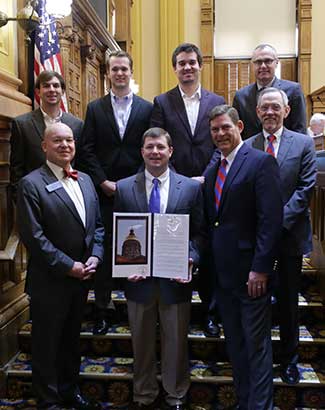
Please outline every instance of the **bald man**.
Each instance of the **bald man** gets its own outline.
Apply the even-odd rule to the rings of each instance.
[[[19,232],[22,240],[28,250],[29,260],[27,272],[26,291],[31,297],[31,313],[33,322],[32,335],[32,378],[38,409],[60,410],[64,408],[86,409],[95,409],[99,407],[82,397],[77,383],[79,374],[80,362],[79,344],[81,321],[89,287],[89,282],[103,256],[103,244],[104,230],[101,223],[97,195],[90,178],[85,174],[73,170],[70,164],[75,154],[75,144],[71,128],[62,123],[57,123],[46,128],[42,145],[46,158],[46,163],[26,176],[20,181],[18,189],[17,214]]]

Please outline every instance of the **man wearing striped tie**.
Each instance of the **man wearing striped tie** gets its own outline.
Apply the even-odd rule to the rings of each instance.
[[[253,410],[273,410],[273,386],[271,332],[271,286],[276,244],[280,234],[282,219],[282,203],[279,182],[279,170],[275,159],[270,155],[246,146],[241,139],[241,132],[244,126],[236,109],[227,105],[215,106],[210,113],[210,130],[213,141],[220,153],[215,165],[210,167],[206,172],[204,196],[211,251],[214,257],[213,266],[215,277],[216,297],[223,324],[227,347],[233,370],[233,375],[238,401],[238,409]]]
[[[281,189],[284,206],[282,232],[277,261],[277,272],[278,282],[276,288],[277,303],[279,314],[281,349],[281,379],[288,384],[296,384],[299,380],[299,373],[297,368],[299,335],[298,296],[302,264],[302,255],[310,252],[312,248],[312,238],[309,205],[316,178],[316,167],[314,143],[309,136],[286,129],[283,124],[290,111],[288,103],[288,98],[284,91],[273,88],[267,88],[261,92],[257,105],[257,114],[263,126],[262,132],[245,141],[251,147],[267,152],[277,159],[280,169],[280,179]]]

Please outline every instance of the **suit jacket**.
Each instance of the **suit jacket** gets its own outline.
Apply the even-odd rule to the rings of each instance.
[[[210,242],[218,284],[223,288],[236,288],[245,287],[250,270],[262,273],[272,274],[275,254],[275,246],[280,233],[282,221],[282,202],[279,181],[279,170],[275,159],[266,153],[255,150],[243,144],[236,156],[228,173],[224,184],[218,214],[215,207],[214,189],[220,158],[218,159],[215,167],[210,167],[206,175],[204,194],[206,212]]]
[[[256,114],[257,98],[257,87],[256,82],[238,90],[235,94],[233,102],[233,107],[237,109],[240,117],[244,124],[244,129],[241,135],[244,140],[262,131],[262,126]],[[291,130],[301,133],[306,133],[306,109],[304,96],[300,84],[295,82],[276,78],[271,86],[282,90],[287,94],[291,110],[284,122],[285,127]]]
[[[38,168],[45,163],[45,154],[41,148],[41,144],[46,126],[44,120],[43,115],[40,109],[16,117],[12,122],[12,126],[10,144],[11,142],[10,165],[10,177],[11,185],[14,197],[16,196],[17,185],[20,179],[32,171]],[[82,131],[83,121],[68,113],[63,112],[62,117],[62,122],[71,128],[77,144]]]
[[[316,179],[316,162],[314,144],[313,139],[306,135],[297,133],[284,128],[278,152],[277,159],[280,169],[280,181],[282,197],[284,205],[283,220],[283,225],[284,229],[283,236],[285,243],[282,245],[286,251],[299,255],[310,252],[312,248],[312,238],[309,206]],[[264,151],[264,139],[263,132],[252,137],[245,141],[246,144],[254,148]]]
[[[197,266],[199,262],[199,252],[202,245],[203,211],[203,201],[200,183],[170,171],[170,185],[166,213],[181,214],[190,214],[190,242],[189,255]],[[127,298],[140,303],[148,303],[154,295],[156,290],[156,286],[158,286],[163,303],[170,304],[183,302],[191,300],[192,288],[191,283],[187,284],[181,284],[168,279],[158,278],[148,278],[137,283],[127,282],[125,288]],[[144,171],[118,182],[115,203],[115,210],[118,212],[127,212],[144,213],[149,212],[145,186],[145,178]]]
[[[214,147],[211,138],[209,124],[209,113],[214,106],[218,105],[225,104],[224,98],[208,91],[202,88],[200,105],[196,127],[194,134],[192,134],[183,99],[178,86],[173,89],[165,93],[155,97],[151,123],[151,127],[160,127],[164,129],[171,135],[174,149],[173,155],[171,159],[171,163],[177,172],[189,177],[202,175],[202,174],[214,151]]]
[[[58,299],[71,287],[84,286],[86,281],[82,282],[66,274],[72,267],[75,261],[85,262],[91,256],[96,256],[102,260],[104,230],[101,223],[97,194],[88,175],[81,173],[78,181],[84,198],[86,214],[86,227],[84,226],[72,201],[62,185],[54,189],[50,187],[58,181],[47,165],[43,165],[40,169],[35,170],[20,181],[18,191],[17,219],[19,232],[22,240],[28,251],[29,257],[27,275],[26,291],[30,294],[41,292],[45,289],[52,289],[53,292],[57,292]]]
[[[76,158],[76,167],[88,173],[91,177],[96,188],[106,179],[114,181],[127,177],[137,172],[142,163],[141,150],[141,141],[143,133],[149,128],[152,109],[151,103],[135,95],[133,97],[133,101],[130,115],[123,139],[120,138],[118,127],[115,120],[110,94],[109,94],[88,104],[84,127],[79,148]]]

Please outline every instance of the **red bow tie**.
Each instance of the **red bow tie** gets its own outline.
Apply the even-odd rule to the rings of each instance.
[[[71,178],[75,180],[79,179],[78,178],[78,171],[74,170],[70,171],[71,170],[65,170],[64,168],[64,177],[67,178]]]

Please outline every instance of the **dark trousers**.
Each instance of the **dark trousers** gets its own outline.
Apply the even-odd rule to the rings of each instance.
[[[289,364],[296,364],[298,360],[299,327],[298,295],[300,287],[302,264],[302,256],[291,255],[287,255],[283,252],[278,256],[277,267],[277,281],[275,293],[277,298],[280,330],[281,356],[281,364],[285,366]]]
[[[263,296],[255,299],[249,297],[246,286],[241,289],[217,289],[217,300],[219,309],[223,323],[227,348],[233,370],[234,383],[239,403],[240,409],[251,410],[269,410],[273,409],[273,380],[272,357],[271,330],[271,313],[270,292]]]
[[[32,334],[32,379],[33,387],[37,400],[39,409],[45,408],[62,403],[62,400],[67,399],[79,393],[78,381],[80,366],[80,351],[79,347],[81,323],[84,309],[87,299],[88,289],[77,282],[74,287],[69,283],[60,295],[52,289],[44,289],[40,295],[34,293],[31,298]]]
[[[111,299],[111,293],[113,288],[112,273],[112,237],[113,205],[113,198],[109,198],[102,195],[100,201],[100,206],[102,221],[105,229],[104,248],[104,254],[103,261],[99,266],[96,272],[94,279],[95,303],[97,317],[105,318],[108,310]]]

